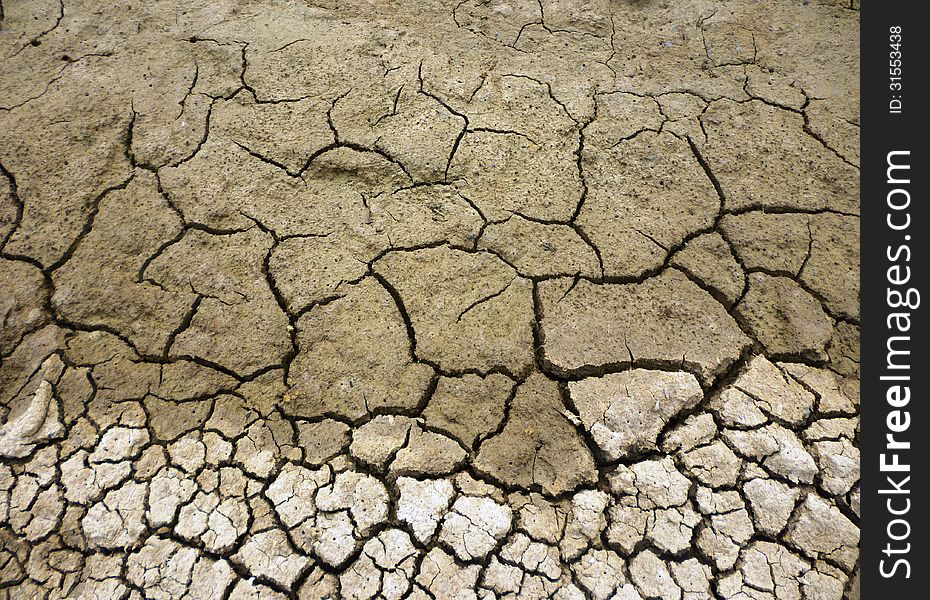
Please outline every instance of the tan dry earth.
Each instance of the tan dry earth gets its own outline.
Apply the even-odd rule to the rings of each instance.
[[[0,598],[167,599],[414,599],[821,600],[854,598],[859,543],[858,394],[858,1],[457,0],[453,2],[226,0],[205,3],[5,0],[0,29]]]

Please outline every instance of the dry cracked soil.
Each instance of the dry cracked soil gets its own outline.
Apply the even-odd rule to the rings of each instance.
[[[371,599],[826,600],[855,598],[859,547],[858,184],[858,2],[823,0],[422,0],[253,0],[181,1],[2,0],[0,21],[0,599]]]

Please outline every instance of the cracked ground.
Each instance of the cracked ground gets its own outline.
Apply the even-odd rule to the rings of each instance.
[[[825,0],[718,1],[582,0],[416,2],[269,0],[98,2],[83,0],[2,0],[0,37],[0,599],[412,599],[821,600],[855,598],[859,549],[858,4]]]

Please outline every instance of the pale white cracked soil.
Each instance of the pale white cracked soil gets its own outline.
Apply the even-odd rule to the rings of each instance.
[[[858,365],[858,1],[465,0],[442,2],[227,0],[206,3],[3,0],[0,23],[0,599],[521,598],[812,600],[855,598],[859,540]]]

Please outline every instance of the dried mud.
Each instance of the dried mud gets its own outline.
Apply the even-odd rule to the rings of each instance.
[[[0,15],[0,598],[173,599],[416,599],[819,600],[855,598],[859,541],[858,190],[858,1],[565,0],[419,2],[232,0],[204,3],[5,0]]]

